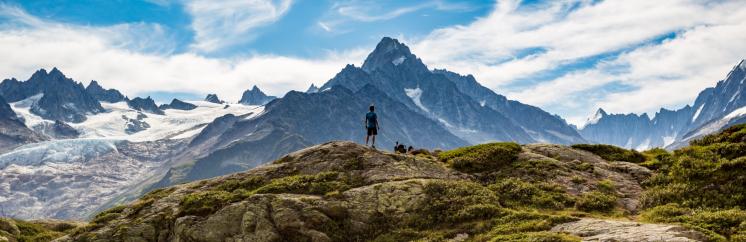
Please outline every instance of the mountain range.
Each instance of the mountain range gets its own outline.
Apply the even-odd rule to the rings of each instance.
[[[157,188],[244,171],[279,158],[284,154],[333,140],[363,141],[363,117],[369,106],[374,104],[380,118],[380,129],[376,144],[379,149],[391,150],[396,143],[434,150],[444,150],[474,144],[496,141],[567,144],[588,143],[605,143],[637,148],[677,145],[700,130],[703,135],[742,121],[738,115],[720,123],[746,104],[740,94],[743,88],[744,66],[743,61],[717,87],[704,90],[693,106],[674,111],[661,110],[652,121],[648,116],[607,114],[603,109],[585,126],[578,130],[560,117],[533,106],[509,99],[483,86],[471,75],[463,75],[446,70],[430,69],[404,44],[395,39],[384,37],[366,58],[362,66],[347,65],[320,87],[313,85],[304,92],[291,91],[280,97],[268,96],[256,86],[245,91],[237,103],[226,102],[211,93],[202,101],[173,99],[169,104],[158,104],[150,97],[127,97],[117,90],[104,88],[94,80],[87,87],[67,77],[55,68],[51,71],[39,70],[26,81],[6,79],[0,85],[0,121],[0,207],[17,211],[20,218],[48,218],[81,219],[119,203],[129,201]],[[22,186],[17,185],[23,178],[32,181]]]
[[[735,124],[746,122],[746,95],[743,95],[746,91],[746,61],[742,60],[714,87],[707,88],[700,92],[692,106],[688,105],[678,110],[670,110],[661,108],[652,119],[646,114],[609,114],[602,109],[598,110],[579,131],[583,137],[592,142],[613,145],[641,150],[657,147],[664,147],[671,149],[687,145],[690,140],[715,132]]]

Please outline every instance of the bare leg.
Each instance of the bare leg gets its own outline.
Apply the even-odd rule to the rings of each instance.
[[[366,136],[365,141],[365,145],[367,146],[368,145],[369,137],[371,136]]]
[[[372,138],[372,146],[375,147],[375,145],[376,135],[373,135]]]

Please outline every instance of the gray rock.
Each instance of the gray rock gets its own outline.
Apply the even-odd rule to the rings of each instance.
[[[551,231],[570,233],[581,237],[583,241],[614,242],[656,242],[660,241],[681,242],[708,241],[708,237],[700,232],[677,225],[653,224],[649,224],[633,222],[593,219],[586,218],[573,222],[557,225]]]

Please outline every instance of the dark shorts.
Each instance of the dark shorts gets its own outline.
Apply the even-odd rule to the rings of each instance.
[[[367,128],[367,134],[368,136],[373,135],[377,135],[377,128],[373,127],[374,128]]]

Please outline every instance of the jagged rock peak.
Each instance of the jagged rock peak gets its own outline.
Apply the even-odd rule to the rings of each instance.
[[[391,65],[396,66],[406,62],[409,59],[416,59],[408,47],[397,40],[389,37],[384,37],[377,45],[373,52],[370,53],[364,62],[362,69],[367,72],[368,72]]]
[[[224,101],[219,99],[217,95],[218,94],[208,94],[205,98],[204,100],[208,102],[219,104],[223,104],[224,102]]]
[[[96,80],[92,80],[86,88],[86,91],[96,99],[102,101],[113,103],[123,101],[127,98],[116,89],[106,89],[101,86]]]
[[[170,104],[162,104],[162,105],[158,107],[162,110],[169,109],[188,110],[192,110],[196,108],[197,108],[197,106],[193,104],[182,101],[178,99],[174,98],[171,102]]]
[[[137,97],[133,99],[128,101],[128,106],[133,109],[140,111],[149,112],[154,114],[158,114],[163,115],[164,113],[155,103],[153,99],[149,96],[146,98]]]
[[[312,83],[308,89],[307,89],[306,93],[315,93],[319,92],[320,89]]]
[[[249,105],[264,105],[277,98],[273,96],[268,96],[263,92],[255,85],[249,90],[246,90],[243,94],[241,99],[240,99],[239,103]]]

